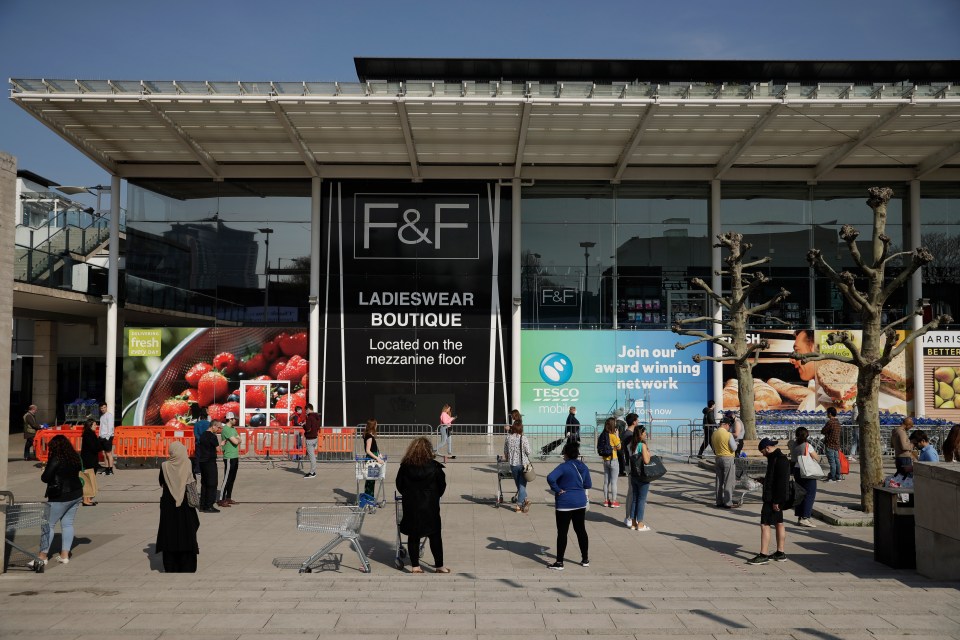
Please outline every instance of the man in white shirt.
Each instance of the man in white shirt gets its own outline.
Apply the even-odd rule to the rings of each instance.
[[[114,438],[114,419],[106,403],[101,403],[100,408],[101,416],[100,416],[98,437],[101,449],[104,453],[106,467],[104,471],[104,475],[112,475],[114,471],[113,438]]]

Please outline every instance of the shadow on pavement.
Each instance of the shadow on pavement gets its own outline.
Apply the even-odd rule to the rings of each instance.
[[[538,543],[507,540],[495,537],[488,537],[489,543],[486,549],[508,551],[516,555],[545,564],[545,549]]]

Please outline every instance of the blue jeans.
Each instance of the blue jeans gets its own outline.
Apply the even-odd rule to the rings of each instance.
[[[636,522],[643,522],[644,518],[646,503],[650,487],[650,483],[646,482],[641,482],[639,479],[630,477],[631,491],[631,499],[628,503],[627,508],[627,516]]]
[[[527,481],[524,476],[523,471],[523,465],[510,465],[511,472],[517,487],[517,504],[522,505],[527,498],[527,488],[526,490]]]
[[[445,443],[448,448],[448,455],[453,455],[452,444],[452,440],[450,434],[450,429],[448,426],[442,425],[439,429],[440,442],[434,452],[439,454]]]
[[[826,452],[829,465],[828,479],[836,480],[840,480],[840,475],[839,450],[836,449],[826,448]]]
[[[615,455],[611,460],[604,460],[603,463],[604,474],[603,491],[605,501],[614,502],[618,502],[618,488],[619,462]]]
[[[799,518],[810,518],[812,514],[812,509],[815,501],[817,490],[817,480],[812,478],[808,479],[802,478],[800,473],[799,468],[795,467],[793,472],[796,483],[800,486],[807,492],[802,503],[795,507],[795,516]]]
[[[58,521],[61,525],[62,539],[61,552],[70,552],[74,538],[73,522],[82,498],[66,502],[50,502],[50,514],[48,523],[41,528],[40,550],[48,555],[52,542],[52,531]]]

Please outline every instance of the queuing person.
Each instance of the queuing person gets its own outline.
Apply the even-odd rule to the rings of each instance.
[[[24,461],[28,461],[32,458],[30,454],[33,447],[33,442],[39,428],[36,416],[38,408],[35,404],[30,404],[23,418],[24,455],[23,457]]]
[[[84,423],[81,438],[81,446],[80,455],[84,478],[82,506],[94,506],[99,503],[95,500],[98,492],[96,473],[99,463],[98,459],[100,451],[97,435],[93,428],[94,423],[93,419],[87,419]]]
[[[949,462],[956,461],[960,461],[960,424],[953,425],[944,441],[942,449],[944,461]]]
[[[913,419],[910,417],[905,417],[900,425],[895,428],[891,434],[890,445],[894,452],[896,473],[903,475],[908,475],[907,467],[912,469],[913,459],[911,453],[913,447],[909,440],[908,431],[913,428]]]
[[[523,424],[521,420],[516,420],[513,424],[504,444],[504,458],[510,467],[511,472],[517,488],[517,503],[514,511],[527,513],[531,504],[527,494],[527,481],[523,472],[525,464],[529,462],[531,451],[529,441],[523,434]]]
[[[510,432],[514,423],[519,420],[522,420],[522,414],[516,409],[511,410],[509,415],[508,422],[505,426],[505,432],[509,435]]]
[[[238,471],[240,438],[237,429],[238,420],[235,412],[228,412],[225,417],[226,422],[222,431],[222,438],[223,466],[224,472],[219,491],[219,500],[216,504],[221,507],[231,507],[238,503],[232,499],[232,493]]]
[[[788,487],[790,472],[789,461],[777,447],[778,441],[763,437],[758,448],[767,459],[767,468],[763,485],[761,516],[761,546],[759,554],[747,561],[751,565],[767,564],[770,560],[786,561],[787,557],[784,551],[786,534],[783,518],[783,510],[787,505]],[[776,552],[768,554],[771,527],[776,530]]]
[[[794,445],[791,454],[793,462],[792,468],[794,479],[806,492],[803,502],[795,507],[795,515],[798,519],[798,525],[810,528],[816,527],[811,518],[817,491],[817,478],[802,478],[799,466],[799,458],[807,456],[818,464],[820,459],[814,448],[808,443],[809,431],[804,427],[798,427],[795,431]]]
[[[199,468],[200,482],[200,511],[207,513],[217,513],[221,511],[214,506],[217,499],[218,473],[217,468],[217,449],[220,445],[220,435],[223,429],[222,422],[215,420],[210,423],[209,428],[204,431],[195,445],[195,459]]]
[[[452,424],[456,417],[452,415],[451,405],[445,404],[442,409],[440,416],[440,424],[438,429],[440,440],[438,445],[434,452],[439,455],[442,448],[446,443],[448,450],[448,455],[444,458],[457,459],[453,454],[452,443]]]
[[[206,409],[193,404],[196,417],[193,423],[193,427],[195,443],[199,443],[203,433],[210,428],[211,424]],[[192,471],[195,476],[201,474],[197,458],[196,451],[192,460]]]
[[[715,401],[711,398],[702,410],[703,418],[702,426],[703,432],[703,441],[697,455],[701,460],[705,450],[710,443],[713,432],[716,426],[716,418]]]
[[[566,418],[565,437],[569,439],[574,439],[579,442],[581,435],[581,426],[576,414],[577,410],[575,406],[571,406]]]
[[[734,453],[734,458],[740,457],[740,454],[744,445],[745,431],[745,426],[740,417],[736,415],[731,411],[727,411],[725,415],[727,419],[728,429],[737,444]]]
[[[626,448],[622,445],[626,428],[626,424],[625,420],[618,418],[616,422],[617,435],[621,442],[620,448],[615,451],[618,463],[618,477],[626,477],[627,473],[628,464]],[[610,505],[619,507],[619,502],[615,500],[616,505]]]
[[[915,449],[919,451],[918,461],[923,462],[940,462],[939,457],[935,447],[930,443],[929,438],[925,431],[921,430],[917,430],[910,434],[910,441]],[[910,472],[913,473],[913,467],[911,463]]]
[[[317,446],[320,429],[321,428],[320,415],[314,411],[313,404],[307,404],[303,435],[305,442],[307,456],[310,463],[310,470],[304,474],[304,479],[315,478],[317,469]]]
[[[114,471],[114,463],[113,444],[115,427],[113,414],[109,410],[108,404],[104,402],[100,406],[99,434],[98,435],[100,447],[103,452],[106,466],[104,470],[104,475],[113,475]]]
[[[72,544],[74,539],[74,520],[82,499],[83,487],[80,477],[81,465],[80,456],[66,437],[62,435],[52,437],[48,445],[48,460],[40,479],[47,485],[45,494],[50,506],[49,517],[41,526],[39,561],[32,561],[26,566],[33,568],[37,562],[42,565],[47,564],[52,543],[52,531],[59,521],[61,528],[61,551],[53,558],[64,565],[70,561]]]
[[[170,455],[167,461],[162,463],[159,481],[162,491],[160,502],[160,516],[155,551],[162,554],[163,565],[165,573],[195,573],[197,568],[197,559],[199,551],[197,540],[197,531],[199,527],[199,519],[195,508],[190,506],[186,498],[186,488],[188,483],[194,482],[191,463],[188,457],[186,448],[181,442],[175,441],[170,446]]]
[[[621,446],[623,450],[629,452],[630,447],[636,434],[636,430],[639,424],[639,416],[635,413],[629,413],[624,418],[626,425],[621,441]],[[632,507],[633,505],[633,482],[627,481],[628,490],[627,497],[625,502],[626,506],[626,517],[624,521],[627,527],[633,527]],[[628,455],[627,462],[628,469],[630,467],[630,459]]]
[[[365,455],[369,459],[374,460],[382,465],[385,461],[380,455],[376,438],[378,425],[376,419],[368,419],[365,428],[363,438]],[[376,480],[366,480],[364,488],[364,493],[373,496],[376,488]]]
[[[617,455],[621,447],[621,442],[618,434],[616,421],[615,417],[608,417],[605,422],[603,431],[598,438],[598,452],[603,460],[603,485],[604,507],[619,507],[618,494],[619,461]]]
[[[588,491],[592,486],[589,470],[580,459],[580,444],[573,440],[568,440],[562,450],[564,461],[555,468],[547,477],[547,481],[555,496],[555,514],[557,530],[557,546],[555,562],[548,565],[549,569],[560,571],[564,570],[564,559],[569,529],[571,522],[576,534],[581,555],[581,566],[589,568],[589,541],[585,525],[585,515],[588,502]]]
[[[825,482],[839,481],[841,479],[839,455],[840,454],[842,426],[837,418],[838,411],[834,406],[827,409],[828,419],[825,425],[821,430],[821,433],[824,437],[824,441],[827,458],[829,466],[829,472]]]
[[[711,439],[711,446],[715,455],[714,463],[715,469],[715,504],[717,508],[730,509],[735,508],[733,501],[733,494],[736,480],[734,455],[736,443],[728,428],[730,424],[725,416],[719,426],[715,429]]]
[[[412,573],[422,574],[423,570],[420,566],[419,552],[421,538],[428,537],[436,573],[446,574],[451,572],[444,564],[441,529],[440,500],[445,491],[446,483],[443,465],[436,461],[430,441],[424,437],[418,437],[411,442],[400,464],[396,479],[396,487],[402,498],[403,513],[399,527],[400,533],[407,535],[407,544]]]
[[[638,426],[630,442],[629,450],[630,454],[630,480],[631,490],[628,500],[627,513],[632,522],[629,526],[632,530],[641,531],[651,531],[650,527],[644,523],[645,508],[651,484],[643,478],[642,465],[650,463],[652,453],[647,443],[648,434],[644,426]]]

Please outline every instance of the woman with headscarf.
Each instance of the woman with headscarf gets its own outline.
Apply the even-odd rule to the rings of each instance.
[[[162,491],[160,502],[160,518],[155,551],[163,554],[164,572],[175,573],[179,572],[196,573],[198,552],[197,531],[199,527],[199,518],[195,507],[191,507],[186,498],[186,485],[194,481],[191,462],[188,456],[186,447],[181,442],[173,442],[170,447],[170,458],[161,465],[159,480]]]
[[[401,493],[403,513],[399,527],[400,532],[408,536],[408,549],[412,573],[423,574],[419,560],[420,540],[425,537],[429,539],[431,552],[434,558],[435,573],[443,574],[450,573],[450,569],[444,566],[441,532],[440,499],[446,488],[445,474],[443,465],[436,461],[430,441],[424,437],[419,437],[411,442],[401,462],[397,473],[396,484],[397,491]]]
[[[61,552],[54,558],[60,563],[65,564],[70,561],[70,553],[74,537],[73,522],[82,498],[83,486],[80,476],[81,466],[80,456],[66,437],[61,434],[51,438],[48,448],[49,454],[47,464],[41,476],[41,480],[48,485],[45,494],[50,506],[48,521],[41,528],[39,560],[29,562],[27,566],[33,569],[36,561],[43,565],[47,564],[52,541],[52,531],[59,521],[62,535]]]

